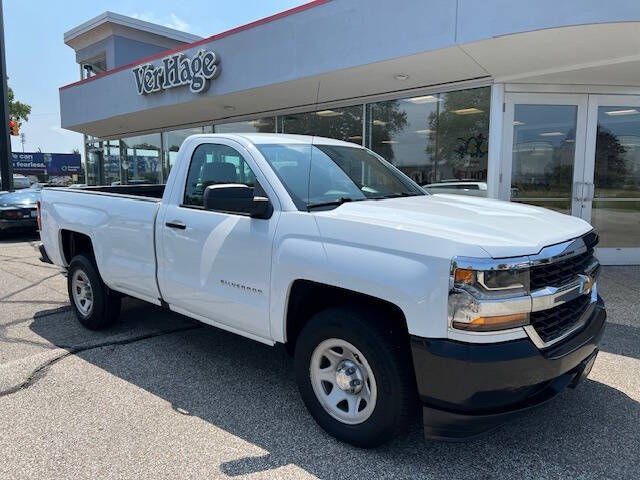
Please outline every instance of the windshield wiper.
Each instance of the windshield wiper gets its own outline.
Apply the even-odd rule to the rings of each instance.
[[[418,196],[422,196],[423,194],[415,192],[396,192],[389,194],[375,197],[371,197],[371,199],[381,199],[396,198],[405,197]]]
[[[350,202],[357,201],[366,200],[366,198],[359,199],[355,199],[348,197],[338,197],[340,198],[330,201],[307,204],[307,210],[310,211],[311,209],[330,206],[339,206],[345,203]]]

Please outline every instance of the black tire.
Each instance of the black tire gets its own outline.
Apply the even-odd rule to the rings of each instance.
[[[82,254],[74,257],[70,263],[68,271],[67,279],[69,299],[76,316],[81,324],[87,328],[93,330],[97,330],[104,329],[114,324],[119,317],[121,304],[121,296],[111,291],[103,282],[92,258]],[[88,280],[91,287],[93,300],[93,304],[89,312],[83,313],[76,304],[73,293],[73,279],[76,272],[81,272]]]
[[[313,316],[305,326],[298,337],[295,350],[295,369],[296,379],[303,401],[314,419],[325,431],[340,440],[361,448],[371,448],[379,446],[406,431],[411,419],[415,418],[417,400],[413,368],[406,331],[393,331],[393,323],[371,309],[364,307],[335,307],[320,312]],[[367,419],[355,425],[344,423],[328,413],[319,401],[313,388],[310,371],[313,352],[320,343],[332,337],[349,342],[363,354],[373,373],[377,386],[377,399],[373,411]]]

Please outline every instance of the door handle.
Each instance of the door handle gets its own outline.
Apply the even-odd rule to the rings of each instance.
[[[187,225],[179,221],[169,221],[171,222],[166,222],[165,224],[167,227],[176,229],[185,230]]]

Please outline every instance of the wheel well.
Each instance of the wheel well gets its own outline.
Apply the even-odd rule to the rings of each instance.
[[[75,256],[79,254],[88,254],[92,259],[94,256],[93,248],[91,239],[88,235],[77,232],[66,230],[62,230],[61,234],[62,249],[64,257],[65,263],[67,266]]]
[[[297,338],[303,327],[313,315],[324,309],[341,305],[356,306],[363,308],[371,309],[385,318],[393,325],[393,330],[399,329],[408,336],[408,330],[405,317],[401,309],[388,301],[350,290],[306,280],[296,280],[291,287],[287,308],[286,319],[286,348],[291,353],[294,349]]]

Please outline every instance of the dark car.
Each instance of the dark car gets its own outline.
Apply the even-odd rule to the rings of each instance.
[[[37,218],[36,203],[40,198],[41,188],[30,188],[2,194],[0,194],[0,232],[20,230],[37,230]]]

